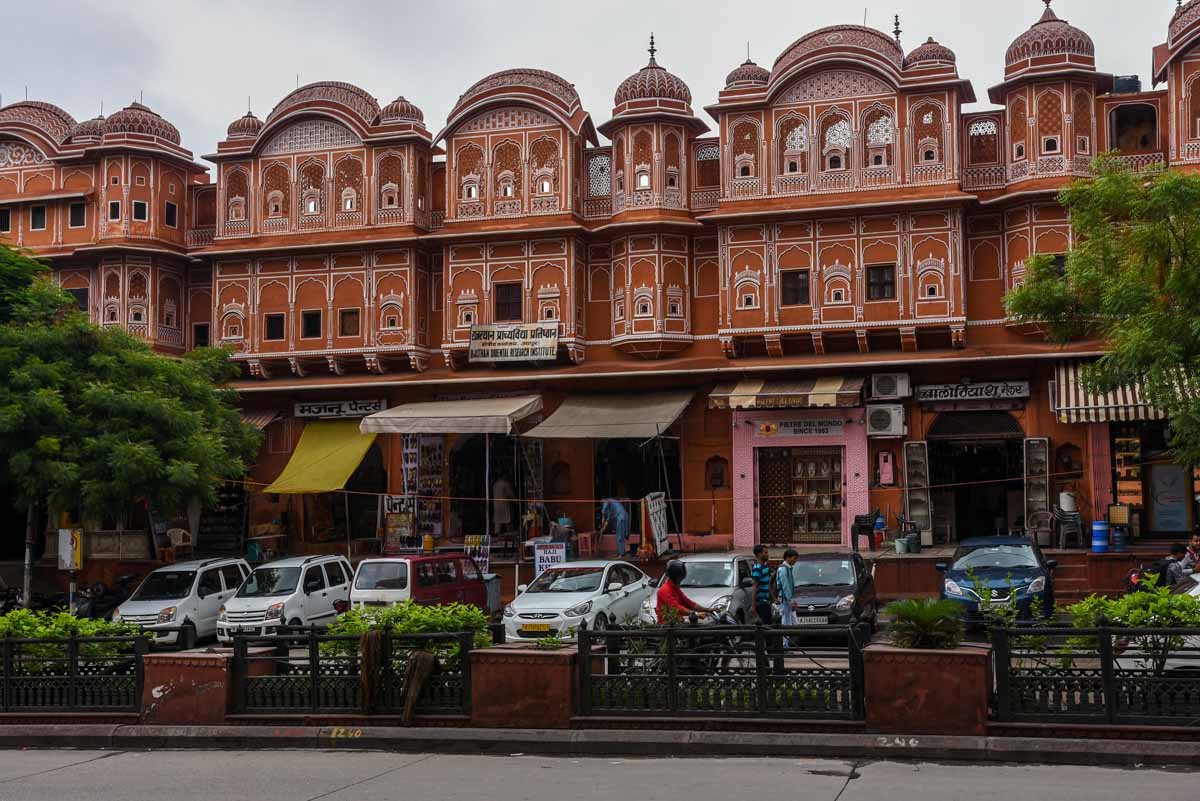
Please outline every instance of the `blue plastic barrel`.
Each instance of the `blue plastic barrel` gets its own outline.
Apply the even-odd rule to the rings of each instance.
[[[1101,521],[1094,521],[1092,527],[1092,552],[1097,553],[1106,553],[1109,548],[1109,526],[1107,522]]]

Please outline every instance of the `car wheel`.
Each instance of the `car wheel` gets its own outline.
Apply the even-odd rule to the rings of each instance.
[[[190,621],[184,623],[178,635],[177,643],[179,644],[181,650],[191,650],[196,646],[197,638],[197,633],[194,625]]]
[[[296,629],[300,629],[304,628],[304,623],[301,619],[297,618],[293,618],[287,623],[288,627]]]

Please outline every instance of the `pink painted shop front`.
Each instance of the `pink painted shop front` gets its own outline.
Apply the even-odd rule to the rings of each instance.
[[[734,545],[742,549],[763,541],[771,546],[787,544],[815,548],[849,547],[853,517],[869,513],[869,456],[863,408],[828,408],[797,410],[742,410],[733,412],[733,449]]]

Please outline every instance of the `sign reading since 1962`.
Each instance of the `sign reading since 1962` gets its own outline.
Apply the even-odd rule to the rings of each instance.
[[[380,398],[374,400],[362,400],[298,403],[294,405],[294,416],[298,418],[349,418],[362,417],[386,410],[386,402]]]
[[[811,437],[842,436],[844,431],[844,420],[840,417],[823,417],[789,420],[759,422],[755,424],[755,436],[764,438],[783,437]]]
[[[1005,401],[1030,398],[1030,385],[1028,381],[1009,381],[1007,382],[989,382],[927,385],[917,386],[915,394],[916,400],[922,403],[937,403],[963,401]]]
[[[558,326],[555,322],[547,325],[534,323],[509,325],[472,325],[469,352],[469,362],[502,362],[548,360],[556,359],[558,343]]]

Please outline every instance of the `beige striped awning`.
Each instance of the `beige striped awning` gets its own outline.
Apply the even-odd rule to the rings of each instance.
[[[260,430],[264,429],[273,422],[280,416],[280,412],[276,410],[241,410],[240,414],[242,422],[252,425]]]
[[[1162,413],[1141,398],[1139,387],[1135,386],[1122,387],[1106,393],[1091,393],[1085,390],[1081,381],[1082,361],[1063,361],[1056,366],[1056,374],[1052,392],[1055,413],[1060,421],[1066,423],[1100,423],[1114,421],[1156,420],[1165,418]]]
[[[747,380],[717,386],[709,396],[709,409],[772,409],[795,408],[852,407],[860,406],[864,379],[855,377],[829,376],[788,381],[757,379]]]

